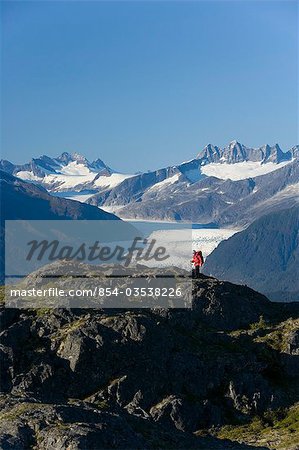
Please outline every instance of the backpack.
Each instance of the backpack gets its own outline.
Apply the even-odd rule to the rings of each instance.
[[[204,263],[204,258],[202,252],[203,251],[198,251],[197,254],[199,257],[201,261],[202,266]]]

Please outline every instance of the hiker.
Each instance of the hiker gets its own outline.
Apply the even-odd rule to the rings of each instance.
[[[193,257],[191,262],[194,264],[194,268],[192,271],[193,278],[199,278],[200,270],[204,263],[204,259],[201,251],[200,250],[198,251],[194,250],[193,253]]]

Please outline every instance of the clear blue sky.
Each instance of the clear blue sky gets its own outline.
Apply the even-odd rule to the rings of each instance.
[[[297,1],[242,1],[154,2],[41,2],[2,2],[2,157],[20,163],[42,154],[55,156],[64,151],[75,151],[83,153],[90,159],[101,158],[109,165],[121,171],[131,172],[156,168],[190,159],[208,142],[222,146],[234,139],[251,146],[278,142],[284,150],[298,143],[297,74],[298,57],[297,48]]]

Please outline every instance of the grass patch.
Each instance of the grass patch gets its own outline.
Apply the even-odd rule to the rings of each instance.
[[[23,403],[21,404],[13,406],[9,411],[8,411],[0,413],[0,420],[13,420],[11,421],[18,419],[22,414],[42,407],[42,404],[38,403],[39,404],[29,403]]]
[[[221,439],[226,439],[250,445],[263,446],[274,450],[294,450],[298,449],[299,435],[299,403],[288,409],[268,412],[261,417],[255,417],[250,423],[239,426],[227,425],[214,432],[213,435]]]
[[[36,316],[39,317],[43,317],[49,315],[53,312],[53,308],[40,308],[36,309]]]
[[[1,305],[5,303],[5,286],[0,286],[0,303]]]
[[[290,333],[298,329],[299,329],[299,319],[293,319],[291,318],[276,325],[267,324],[261,316],[259,321],[251,324],[249,329],[235,330],[227,334],[230,336],[236,338],[247,335],[253,337],[253,342],[266,344],[269,347],[277,351],[282,352],[288,352],[288,340]]]
[[[276,350],[280,352],[287,352],[287,341],[289,336],[292,331],[299,329],[299,319],[293,320],[295,319],[290,319],[283,322],[278,325],[268,333],[263,336],[259,336],[254,339],[255,342],[264,343]]]
[[[261,315],[258,322],[256,322],[252,324],[250,324],[250,330],[254,331],[259,330],[267,329],[267,324],[262,315]]]

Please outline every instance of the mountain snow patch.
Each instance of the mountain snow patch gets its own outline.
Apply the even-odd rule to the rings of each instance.
[[[131,178],[135,175],[124,174],[118,173],[113,173],[109,176],[101,176],[96,180],[94,181],[94,185],[98,187],[112,188],[118,185],[126,179]]]
[[[234,181],[241,180],[267,174],[268,173],[275,171],[283,167],[292,161],[285,161],[277,164],[277,163],[270,162],[263,164],[259,162],[251,161],[245,161],[247,162],[233,163],[235,164],[217,163],[211,163],[201,167],[201,171],[204,175],[208,176],[212,176],[221,179],[230,179]]]
[[[90,169],[83,164],[76,161],[71,161],[68,165],[64,166],[61,167],[60,172],[61,174],[69,176],[83,176],[88,175],[91,173]]]
[[[167,178],[166,179],[162,181],[157,183],[148,189],[149,190],[163,189],[166,186],[170,184],[173,184],[179,180],[179,178],[180,174],[176,174],[171,177]]]
[[[35,175],[32,172],[28,171],[18,171],[15,176],[24,180],[31,181],[39,181],[39,183],[42,179],[42,178]]]

